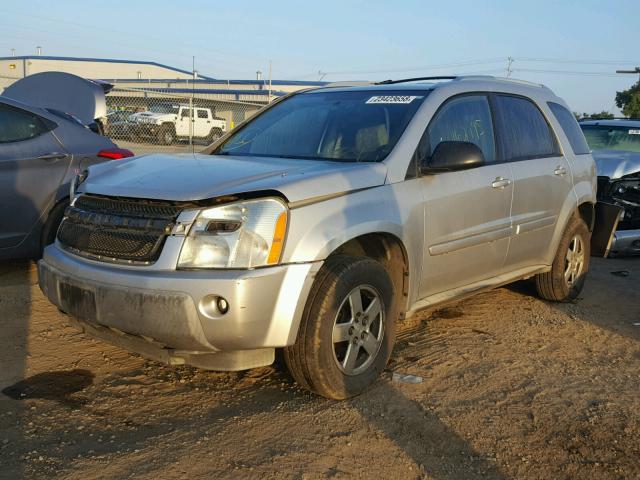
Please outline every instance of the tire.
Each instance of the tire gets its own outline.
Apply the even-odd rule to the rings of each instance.
[[[158,133],[158,140],[159,144],[166,145],[168,146],[173,144],[175,140],[175,133],[172,127],[167,125],[163,125],[160,129]]]
[[[322,396],[333,399],[345,399],[359,394],[375,381],[385,368],[393,348],[395,337],[395,308],[393,284],[387,272],[381,264],[369,258],[337,255],[328,258],[317,276],[304,310],[295,344],[284,349],[284,358],[290,373],[300,386]],[[342,339],[334,342],[334,330],[336,337]],[[357,299],[360,299],[361,309],[357,305]]]
[[[565,302],[573,300],[579,295],[584,285],[589,268],[590,252],[590,233],[585,221],[575,215],[570,221],[561,239],[550,271],[535,276],[536,288],[539,296],[546,300],[558,302]]]
[[[218,140],[222,135],[223,134],[221,129],[219,128],[212,128],[207,138],[208,142],[212,143]]]
[[[52,210],[51,210],[43,227],[41,235],[41,241],[39,253],[40,258],[45,247],[53,243],[55,240],[58,228],[64,216],[65,210],[69,204],[69,200],[67,199],[55,205]]]

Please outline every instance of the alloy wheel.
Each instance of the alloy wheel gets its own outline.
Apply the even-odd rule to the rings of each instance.
[[[367,369],[374,361],[380,349],[384,335],[384,307],[381,296],[373,287],[366,285],[360,285],[352,290],[342,302],[335,319],[332,334],[334,358],[340,370],[347,375],[358,375]]]
[[[585,250],[582,238],[578,235],[575,235],[569,243],[565,259],[565,266],[564,277],[566,282],[569,287],[573,286],[582,273],[585,261]]]

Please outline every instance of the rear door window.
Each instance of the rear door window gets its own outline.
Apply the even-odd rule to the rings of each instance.
[[[204,109],[199,109],[197,110],[198,118],[205,119],[209,118],[208,111]]]
[[[538,107],[531,100],[521,97],[506,95],[495,95],[496,117],[499,128],[498,140],[504,160],[513,161],[554,156],[560,155],[560,151],[553,131]]]
[[[4,104],[0,104],[0,143],[9,143],[23,141],[38,137],[50,130],[41,118],[27,111]],[[48,122],[54,125],[53,122]]]
[[[548,105],[569,141],[572,149],[575,155],[590,154],[590,150],[584,135],[576,119],[572,113],[560,104],[552,102],[548,102]]]
[[[461,141],[473,143],[481,149],[488,164],[496,161],[496,153],[492,117],[488,99],[485,95],[466,95],[451,98],[439,109],[427,130],[427,136],[423,137],[423,141],[428,139],[428,145],[420,145],[422,149],[428,148],[428,155],[432,154],[439,143],[446,141]]]

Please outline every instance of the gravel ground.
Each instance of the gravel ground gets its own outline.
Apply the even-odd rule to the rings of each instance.
[[[207,372],[185,367],[170,368],[80,335],[38,291],[35,267],[30,263],[0,263],[0,470],[0,478],[124,479],[193,478],[292,478],[491,479],[640,478],[640,259],[595,260],[581,299],[571,304],[551,304],[536,299],[527,281],[436,310],[422,312],[403,325],[393,359],[384,377],[362,396],[346,402],[329,401],[301,391],[279,365],[238,373]],[[392,371],[422,376],[422,384],[397,383],[391,379]]]

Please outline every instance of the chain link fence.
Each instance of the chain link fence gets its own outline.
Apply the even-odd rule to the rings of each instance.
[[[154,152],[197,152],[231,130],[237,125],[253,115],[273,99],[271,95],[264,95],[265,91],[212,89],[195,88],[193,84],[185,84],[178,86],[183,88],[138,88],[119,86],[116,82],[106,97],[107,113],[105,117],[98,119],[98,123],[104,135],[112,139],[119,147],[129,149],[137,155]],[[19,78],[0,75],[0,93]]]
[[[128,148],[136,154],[151,152],[186,152],[199,151],[260,110],[267,102],[250,102],[237,100],[238,94],[219,91],[215,93],[184,89],[167,90],[136,88],[121,88],[116,85],[106,96],[108,115],[100,120],[103,132],[122,148]]]

